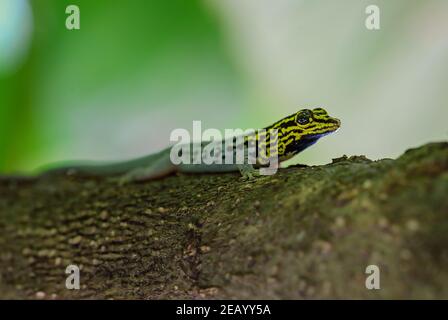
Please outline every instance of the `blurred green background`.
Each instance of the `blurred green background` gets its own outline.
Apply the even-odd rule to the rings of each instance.
[[[75,159],[118,160],[154,152],[168,145],[170,132],[176,128],[192,129],[192,120],[203,120],[203,128],[260,128],[302,108],[323,106],[334,116],[342,119],[342,128],[293,160],[307,164],[321,164],[341,155],[364,154],[370,158],[395,157],[407,149],[433,140],[446,140],[448,136],[448,0],[339,1],[323,0],[206,0],[202,1],[90,0],[0,0],[0,172],[7,173],[32,170],[47,163]],[[381,8],[381,31],[368,31],[364,24],[366,18],[365,7],[374,3]],[[79,5],[81,15],[81,30],[67,30],[65,8],[70,4]]]

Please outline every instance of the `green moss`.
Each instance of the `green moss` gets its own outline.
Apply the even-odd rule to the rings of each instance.
[[[58,176],[41,178],[33,182],[6,180],[0,182],[0,276],[0,297],[35,298],[38,291],[67,298],[290,298],[447,298],[448,192],[448,143],[433,143],[407,152],[396,160],[371,161],[362,156],[337,158],[329,165],[311,167],[295,166],[280,170],[276,175],[247,182],[240,179],[237,174],[191,175],[172,176],[162,180],[120,187],[105,180],[89,178]],[[65,290],[65,266],[70,263],[82,265],[81,277],[82,291]],[[370,264],[379,265],[381,272],[381,290],[365,290],[365,268]]]

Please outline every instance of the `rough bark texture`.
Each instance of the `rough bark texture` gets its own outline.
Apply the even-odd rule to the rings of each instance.
[[[371,161],[361,156],[340,158],[325,166],[305,167],[296,166],[280,170],[276,175],[249,182],[242,181],[236,174],[171,176],[162,180],[120,187],[104,179],[63,176],[42,177],[34,181],[3,179],[0,184],[0,298],[135,298],[139,299],[178,298],[448,298],[448,143],[434,143],[408,151],[396,160]],[[70,263],[81,267],[81,290],[65,289],[65,269]],[[365,269],[370,263],[380,267],[381,290],[365,289]]]

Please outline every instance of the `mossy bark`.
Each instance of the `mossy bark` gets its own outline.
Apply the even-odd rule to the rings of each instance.
[[[324,166],[302,167],[298,166],[281,169],[277,174],[247,182],[240,179],[237,174],[181,175],[145,183],[132,184],[121,187],[105,179],[58,175],[39,178],[33,181],[3,179],[0,184],[0,298],[135,298],[139,299],[182,298],[448,298],[448,142],[430,144],[408,151],[396,160],[371,161],[361,156],[339,158]],[[80,266],[81,290],[67,290],[65,268],[71,264]],[[367,290],[365,268],[372,263],[380,268],[380,290]]]

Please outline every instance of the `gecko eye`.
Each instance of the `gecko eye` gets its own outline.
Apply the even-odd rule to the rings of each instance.
[[[310,112],[307,110],[303,110],[298,113],[296,117],[296,122],[301,125],[304,125],[311,121],[311,117]]]

